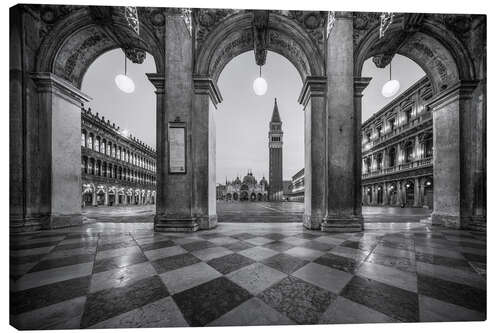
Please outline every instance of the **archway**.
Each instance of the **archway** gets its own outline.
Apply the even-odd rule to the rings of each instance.
[[[20,164],[26,172],[17,193],[13,193],[14,198],[29,198],[17,201],[13,205],[12,216],[13,228],[24,228],[25,224],[31,229],[50,228],[81,224],[81,183],[80,150],[82,137],[80,120],[81,104],[89,101],[90,97],[80,90],[83,77],[91,63],[100,55],[114,48],[122,48],[129,59],[135,62],[141,62],[147,50],[155,57],[157,73],[164,73],[164,47],[160,41],[161,35],[151,21],[152,8],[138,8],[141,27],[139,34],[127,22],[124,11],[125,7],[80,6],[68,6],[63,11],[59,5],[38,6],[36,10],[40,10],[40,23],[32,34],[40,36],[30,41],[30,55],[19,52],[20,59],[30,59],[28,64],[21,60],[23,76],[17,79],[16,89],[12,93],[12,97],[21,108],[20,111],[29,113],[32,121],[22,121],[17,124],[21,132],[34,133],[33,137],[28,137],[23,145],[15,148],[17,156],[30,155],[30,159]],[[25,45],[25,40],[15,40],[16,45]]]
[[[284,221],[291,220],[287,217],[291,214],[287,207],[293,207],[282,201],[285,194],[286,181],[304,167],[304,116],[303,107],[296,100],[303,86],[301,78],[293,64],[283,56],[268,50],[265,64],[262,68],[262,74],[268,84],[268,89],[265,95],[257,96],[252,88],[252,83],[259,74],[259,67],[255,65],[255,55],[252,50],[238,55],[229,62],[219,76],[218,86],[225,99],[218,106],[214,113],[214,134],[216,138],[216,178],[220,188],[230,191],[236,187],[249,192],[249,202],[262,201],[262,194],[266,192],[275,199],[276,204],[243,205],[240,210],[233,204],[218,201],[216,206],[218,221],[230,221],[238,210],[238,221],[254,222],[262,220],[260,213],[266,212]],[[299,213],[303,208],[301,203],[293,206]],[[247,170],[242,175],[241,170]],[[275,206],[275,210],[268,209]]]
[[[412,181],[408,181],[405,185],[405,206],[408,207],[413,207],[415,204],[415,186],[413,182]]]
[[[282,55],[295,65],[304,83],[303,89],[299,98],[305,112],[305,210],[303,221],[305,227],[330,231],[359,231],[362,227],[360,204],[361,195],[360,178],[360,156],[355,152],[359,142],[356,132],[360,120],[358,116],[353,117],[354,101],[354,83],[352,61],[354,49],[337,46],[352,43],[353,31],[352,14],[347,12],[336,12],[335,29],[332,30],[333,14],[324,12],[211,10],[202,9],[193,11],[193,23],[186,28],[186,23],[182,15],[172,13],[166,22],[167,37],[169,60],[165,69],[166,79],[164,85],[166,109],[176,111],[165,115],[161,126],[167,135],[169,127],[185,127],[190,134],[187,145],[191,147],[187,154],[196,158],[186,159],[186,174],[173,176],[165,173],[159,181],[163,188],[159,193],[155,227],[157,231],[170,229],[191,231],[211,228],[216,225],[215,205],[214,156],[212,115],[222,98],[217,86],[218,77],[225,65],[236,55],[254,49],[257,63],[264,64],[267,49]],[[169,156],[165,146],[158,152],[162,156]],[[197,41],[193,45],[191,38]]]
[[[377,205],[382,205],[384,202],[384,198],[383,200],[384,195],[383,188],[381,185],[377,185],[377,193],[376,191],[377,199]]]
[[[418,64],[425,72],[430,82],[433,97],[428,102],[427,107],[432,111],[434,144],[433,165],[433,174],[434,188],[432,222],[436,224],[459,228],[475,228],[484,229],[486,221],[485,144],[485,81],[486,77],[484,52],[478,50],[485,46],[481,42],[465,41],[463,33],[470,33],[472,26],[478,28],[476,37],[483,38],[485,22],[484,17],[476,16],[451,15],[444,20],[438,15],[408,14],[395,14],[393,22],[386,32],[384,37],[380,39],[378,17],[369,13],[355,13],[358,36],[355,40],[354,75],[360,77],[364,61],[372,56],[377,67],[385,68],[396,54],[406,56]],[[360,91],[366,83],[366,79],[360,78]],[[469,52],[472,44],[476,51]]]

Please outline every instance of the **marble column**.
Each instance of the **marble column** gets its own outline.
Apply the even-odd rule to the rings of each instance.
[[[322,230],[330,232],[352,232],[362,230],[362,217],[359,205],[359,192],[361,184],[360,177],[360,128],[361,116],[356,114],[354,105],[353,48],[353,21],[352,12],[335,12],[335,24],[327,40],[327,58],[326,62],[327,74],[327,162],[327,207],[325,217],[321,226]]]
[[[355,131],[358,135],[354,139],[355,152],[354,161],[355,165],[354,176],[354,198],[355,202],[354,211],[354,215],[358,216],[362,216],[362,209],[361,205],[362,199],[361,195],[362,179],[362,151],[361,135],[362,103],[363,92],[370,82],[372,78],[364,77],[354,77],[354,113]]]
[[[387,183],[384,183],[383,186],[383,206],[388,205],[388,198]]]
[[[192,38],[181,12],[175,9],[165,11],[165,26],[163,27],[165,35],[165,72],[157,75],[155,87],[161,86],[162,93],[157,93],[157,201],[154,227],[155,231],[196,231],[200,227],[193,213],[194,206],[193,193],[193,179],[194,175],[193,154],[193,137],[192,133],[193,123],[193,82],[192,78],[193,66],[193,45]],[[169,143],[170,125],[185,128],[185,171],[181,173],[172,173],[169,169]]]
[[[92,206],[96,207],[97,205],[97,195],[95,187],[92,193]]]
[[[397,205],[400,206],[403,204],[402,189],[401,181],[397,181],[396,187],[397,193]]]
[[[216,155],[215,147],[216,141],[215,114],[216,106],[223,100],[215,82],[209,77],[205,76],[193,76],[194,95],[193,100],[192,135],[193,157],[193,167],[194,171],[193,180],[193,212],[200,229],[210,229],[216,227],[217,223],[216,206],[216,169],[215,167]]]
[[[89,97],[66,81],[51,73],[43,73],[37,72],[30,75],[36,86],[37,101],[31,105],[31,109],[28,112],[33,121],[25,124],[30,143],[36,150],[25,152],[27,163],[35,165],[39,171],[30,177],[29,195],[38,197],[37,201],[29,203],[28,211],[33,210],[39,212],[35,218],[41,228],[54,228],[82,224],[81,208],[81,104],[90,100]]]
[[[420,189],[420,180],[418,177],[414,179],[414,207],[421,207]]]
[[[305,81],[298,101],[304,106],[305,132],[305,159],[304,182],[304,208],[303,225],[309,229],[320,229],[325,214],[326,200],[327,195],[326,190],[327,177],[326,168],[326,115],[326,77],[307,77]]]
[[[485,97],[484,87],[476,81],[462,81],[433,98],[428,105],[433,110],[433,128],[434,152],[433,171],[434,193],[433,212],[431,218],[433,224],[456,228],[486,229],[486,222],[485,170],[484,165],[486,158],[483,137],[486,130],[483,119],[485,110],[483,105]]]
[[[105,194],[104,199],[104,206],[108,206],[109,204],[109,194],[107,188],[105,188],[104,191],[105,191],[104,196]]]

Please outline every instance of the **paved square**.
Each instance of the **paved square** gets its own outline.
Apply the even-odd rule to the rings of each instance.
[[[330,234],[306,230],[298,223],[239,224],[225,223],[210,231],[201,231],[194,234],[153,233],[151,224],[118,224],[108,223],[26,234],[11,240],[11,317],[16,326],[23,329],[51,329],[241,325],[392,322],[484,320],[486,316],[486,242],[484,233],[449,230],[420,224],[368,225],[364,233]]]

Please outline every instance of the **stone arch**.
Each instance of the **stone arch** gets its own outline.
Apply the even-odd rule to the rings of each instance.
[[[196,58],[194,73],[201,76],[209,76],[216,82],[225,66],[234,58],[243,53],[254,49],[252,30],[253,14],[249,11],[232,15],[219,24],[210,34],[201,47]],[[291,19],[279,14],[270,12],[269,17],[269,41],[267,50],[275,52],[283,56],[293,64],[304,81],[307,76],[325,76],[325,71],[323,57],[315,44],[304,29]]]
[[[410,59],[419,65],[430,79],[433,90],[435,94],[445,90],[451,87],[460,81],[465,81],[472,80],[476,78],[473,62],[466,48],[449,29],[432,19],[426,19],[422,23],[418,31],[412,34],[398,49],[396,53],[406,57]],[[364,62],[371,57],[380,55],[374,47],[379,40],[379,32],[378,25],[375,25],[366,35],[361,41],[355,51],[354,68],[354,77],[361,77]],[[391,38],[389,35],[384,38]]]
[[[113,49],[120,48],[118,42],[107,35],[104,29],[92,18],[91,9],[85,7],[73,11],[64,18],[56,22],[42,43],[37,54],[36,72],[52,73],[68,81],[75,87],[80,89],[85,74],[92,63],[101,55]],[[151,54],[155,61],[157,72],[162,73],[164,66],[164,56],[162,51],[163,47],[151,28],[146,24],[141,24],[140,35],[137,45],[132,44],[128,47],[143,50]],[[112,22],[117,29],[129,29],[124,22]]]

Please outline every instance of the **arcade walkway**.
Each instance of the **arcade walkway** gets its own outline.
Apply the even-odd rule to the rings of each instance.
[[[328,234],[304,230],[299,223],[280,224],[222,223],[215,230],[186,234],[154,234],[150,223],[108,223],[92,223],[79,227],[11,236],[11,321],[16,327],[25,329],[175,326],[292,324],[366,322],[485,320],[486,305],[486,236],[480,233],[434,228],[418,223],[368,224],[366,232],[349,234]]]

